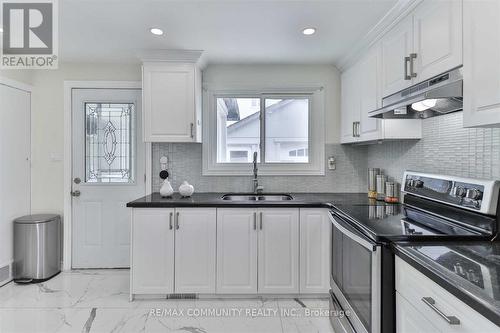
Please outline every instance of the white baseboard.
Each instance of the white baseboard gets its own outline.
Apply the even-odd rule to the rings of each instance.
[[[0,263],[0,287],[12,281],[13,275],[12,277],[13,260],[9,260],[11,261]]]

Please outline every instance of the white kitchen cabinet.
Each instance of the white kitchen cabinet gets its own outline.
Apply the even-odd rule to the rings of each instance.
[[[396,276],[395,283],[397,293],[405,300],[409,303],[400,308],[400,303],[396,303],[397,333],[408,332],[412,332],[411,328],[415,325],[415,322],[422,322],[422,327],[429,321],[436,329],[429,332],[464,333],[473,333],[477,332],[488,333],[498,333],[500,328],[469,306],[400,258],[396,255]],[[460,322],[452,325],[443,317],[444,315],[457,318]],[[424,302],[424,298],[434,303],[433,305],[443,314],[443,316]],[[413,307],[411,312],[408,305]],[[403,329],[408,327],[408,331]]]
[[[425,0],[409,14],[399,22],[381,38],[382,56],[382,98],[420,82],[462,65],[462,1],[441,1]]]
[[[383,135],[382,120],[369,117],[369,112],[376,110],[381,106],[380,84],[381,54],[381,49],[377,44],[360,60],[358,72],[359,78],[358,82],[360,103],[358,131],[358,137],[359,141],[370,141],[382,139]]]
[[[295,294],[299,292],[299,209],[269,208],[267,209],[259,209],[258,260],[258,293],[280,293]]]
[[[257,239],[258,235],[257,226],[257,213],[255,209],[217,209],[217,286],[216,291],[220,294],[250,294],[257,293]]]
[[[416,310],[412,304],[411,304],[396,291],[396,333],[419,333],[423,332],[430,333],[439,333],[439,331],[428,319],[423,316]]]
[[[299,289],[299,210],[282,208],[268,209],[230,209],[218,209],[217,216],[217,293],[222,294],[282,293],[288,294],[298,293]]]
[[[410,86],[412,83],[409,70],[409,65],[405,58],[410,56],[413,51],[413,16],[410,14],[400,22],[385,35],[382,37],[381,42],[382,67],[381,71],[382,93],[382,97],[385,97]]]
[[[343,73],[341,79],[342,86],[341,103],[341,143],[355,143],[370,142],[387,139],[420,139],[422,135],[421,132],[421,120],[417,119],[378,119],[369,117],[369,113],[375,110],[381,106],[381,70],[382,66],[381,57],[381,44],[376,44],[354,65]]]
[[[216,208],[185,208],[180,209],[160,208],[132,209],[131,286],[131,294],[211,293],[215,293],[216,219]]]
[[[327,294],[330,287],[331,242],[331,223],[328,216],[329,212],[325,209],[300,208],[300,225],[299,229],[300,237],[300,266],[299,270],[300,274],[300,293],[318,293]]]
[[[131,294],[169,294],[174,292],[174,238],[173,219],[174,209],[133,209],[132,214],[131,269]]]
[[[421,82],[456,67],[462,64],[462,0],[448,1],[444,1],[424,0],[415,10],[413,16],[413,49],[416,54],[415,62],[415,71],[417,75],[414,79],[413,83]]]
[[[176,208],[175,215],[175,293],[198,293],[215,294],[216,262],[216,208]]]
[[[358,77],[357,73],[358,67],[354,66],[342,73],[341,78],[341,143],[353,143],[358,141],[357,130],[357,126],[359,119],[360,100],[357,91]]]
[[[500,2],[496,0],[479,1],[469,0],[464,0],[464,20],[463,35],[464,61],[463,74],[464,78],[463,123],[464,127],[500,127],[500,67],[498,63],[500,56]]]
[[[195,63],[144,62],[142,67],[143,85],[143,111],[144,141],[149,142],[201,142],[201,72]]]

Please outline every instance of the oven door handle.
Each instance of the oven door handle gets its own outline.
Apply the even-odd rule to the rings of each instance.
[[[374,252],[377,250],[376,245],[370,242],[364,238],[360,236],[349,230],[340,224],[335,218],[331,212],[329,215],[331,222],[335,228],[336,228],[345,235],[357,243],[364,247],[370,251]]]

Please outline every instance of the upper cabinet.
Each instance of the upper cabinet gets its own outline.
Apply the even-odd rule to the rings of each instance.
[[[417,7],[413,16],[413,39],[414,51],[416,55],[414,62],[415,83],[423,81],[456,67],[462,65],[462,0],[446,1],[431,1],[427,0]]]
[[[357,143],[368,142],[387,139],[417,139],[421,138],[421,121],[417,119],[396,119],[384,120],[369,117],[369,112],[375,110],[381,106],[381,93],[382,50],[380,44],[376,44],[354,65],[343,73],[341,79],[341,143]]]
[[[382,56],[382,67],[381,71],[382,91],[382,97],[386,96],[401,90],[410,86],[412,78],[409,69],[409,58],[413,48],[412,42],[413,28],[413,17],[410,15],[400,22],[382,38],[381,42]]]
[[[382,58],[382,98],[389,95],[451,69],[462,65],[462,1],[435,1],[425,0],[417,8],[381,38]]]
[[[463,122],[465,127],[500,127],[500,67],[498,63],[500,56],[500,1],[496,0],[480,1],[464,0],[464,66],[463,70],[464,82],[464,113]]]
[[[144,141],[149,142],[201,142],[201,72],[195,63],[163,62],[144,62],[142,67],[143,81],[143,109]]]

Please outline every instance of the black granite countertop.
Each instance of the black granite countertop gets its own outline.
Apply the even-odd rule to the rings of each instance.
[[[427,243],[416,246],[408,244],[393,244],[393,249],[397,255],[423,273],[438,284],[500,327],[500,242],[459,242],[453,243],[447,242],[445,246],[441,243]]]
[[[362,205],[375,204],[374,201],[369,199],[366,193],[286,193],[292,195],[293,200],[281,201],[228,201],[220,199],[225,193],[194,193],[192,197],[186,198],[181,197],[178,193],[174,193],[173,197],[169,198],[162,198],[158,192],[152,194],[127,203],[127,207],[138,208],[182,207],[301,207],[324,208],[332,208],[338,205]],[[377,202],[377,204],[383,205],[383,202]]]

